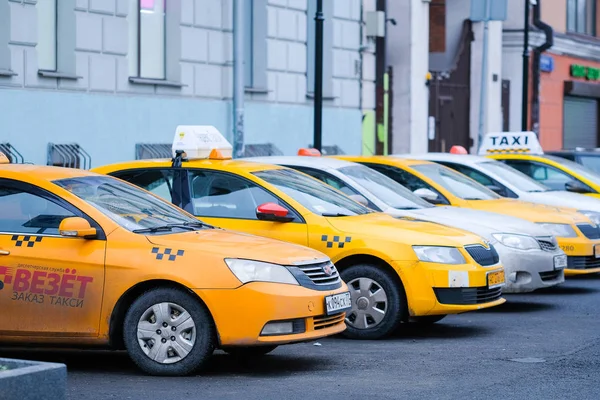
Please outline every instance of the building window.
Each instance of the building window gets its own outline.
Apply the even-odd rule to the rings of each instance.
[[[244,23],[244,72],[245,86],[248,91],[267,91],[267,25],[267,0],[243,0],[245,18]]]
[[[596,0],[568,0],[567,7],[567,31],[587,35],[596,36]]]
[[[38,70],[55,71],[58,69],[57,62],[57,4],[56,0],[37,1],[38,29],[38,41],[36,46],[37,50],[38,66]]]
[[[137,83],[157,83],[161,81],[172,86],[180,86],[180,68],[179,64],[181,48],[179,22],[181,11],[181,0],[129,0],[128,24],[129,28],[129,65],[130,81]]]
[[[324,98],[333,98],[333,13],[334,1],[323,1],[323,15],[325,20],[323,26],[323,83],[322,90]],[[309,97],[314,96],[315,64],[315,49],[316,23],[314,19],[317,7],[316,0],[308,0],[307,20],[307,92]]]

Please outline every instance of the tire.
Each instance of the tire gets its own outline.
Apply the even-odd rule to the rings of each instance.
[[[431,316],[426,316],[410,317],[409,322],[411,323],[423,325],[430,325],[438,322],[446,317],[446,315],[429,315]]]
[[[213,321],[207,309],[200,301],[184,291],[170,288],[157,288],[144,293],[133,302],[125,315],[123,334],[125,346],[133,362],[142,370],[150,375],[171,376],[182,376],[190,374],[203,366],[211,356],[214,350],[215,338],[215,330]],[[189,313],[189,318],[179,316],[185,312]],[[156,345],[160,346],[153,352]]]
[[[352,298],[352,309],[346,313],[346,321],[347,329],[341,334],[352,339],[381,339],[392,333],[405,318],[407,314],[407,303],[403,285],[395,279],[387,272],[376,266],[372,265],[361,264],[344,269],[341,273],[341,277],[348,285]],[[360,290],[361,283],[364,287]]]
[[[222,348],[222,350],[232,356],[246,359],[259,358],[266,355],[276,349],[279,346],[273,345],[271,346],[267,346],[231,347]]]

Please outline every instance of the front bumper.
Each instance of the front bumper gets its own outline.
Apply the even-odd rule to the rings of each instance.
[[[246,346],[272,344],[279,345],[314,340],[342,332],[346,329],[344,312],[326,316],[325,296],[347,292],[348,288],[344,283],[340,289],[325,291],[316,291],[299,286],[260,282],[252,282],[235,289],[198,289],[194,290],[205,302],[214,320],[221,346]],[[267,322],[284,322],[293,321],[296,333],[277,335],[260,335]]]
[[[560,269],[554,270],[554,258],[564,253],[560,251],[528,250],[526,251],[510,248],[500,243],[495,243],[494,246],[499,254],[506,273],[506,285],[502,288],[502,292],[507,293],[521,293],[530,292],[542,288],[550,287],[564,282],[564,270]]]
[[[452,265],[410,261],[393,261],[392,265],[402,279],[408,303],[409,315],[413,317],[417,316],[455,314],[488,308],[502,304],[506,301],[501,295],[501,287],[488,287],[488,273],[503,271],[503,266],[499,264],[489,267],[483,267],[474,264]]]
[[[600,251],[600,240],[593,240],[579,236],[576,238],[557,238],[558,243],[561,248],[568,256],[568,265],[564,272],[565,276],[569,276],[591,274],[600,272],[600,258],[595,258],[595,246],[598,246],[598,250]]]

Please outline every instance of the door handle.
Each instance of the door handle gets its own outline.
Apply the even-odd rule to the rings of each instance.
[[[10,255],[10,251],[4,250],[0,250],[0,255]]]

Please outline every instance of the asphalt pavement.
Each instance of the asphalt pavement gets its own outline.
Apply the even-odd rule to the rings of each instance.
[[[515,399],[600,399],[600,276],[571,279],[557,288],[529,294],[506,295],[507,303],[494,309],[448,317],[429,328],[408,330],[386,340],[374,341],[353,341],[340,338],[325,339],[318,342],[280,347],[263,359],[243,362],[217,351],[207,370],[200,375],[181,378],[150,377],[139,372],[124,352],[84,351],[40,351],[0,349],[0,356],[61,362],[68,365],[69,400],[100,399],[237,399],[328,399]]]

